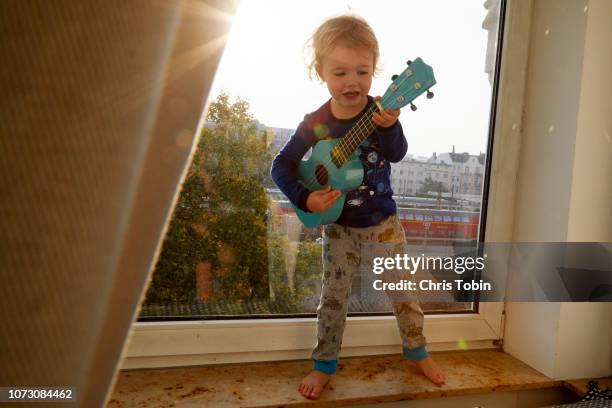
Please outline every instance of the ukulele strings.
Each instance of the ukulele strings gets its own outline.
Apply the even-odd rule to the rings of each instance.
[[[323,176],[326,167],[333,162],[332,153],[333,149],[337,148],[336,152],[338,152],[342,161],[345,161],[349,156],[342,145],[342,140],[339,144],[330,150],[330,156],[321,166],[317,166],[315,170],[314,174],[307,182],[307,184],[310,184],[317,180],[319,176]],[[360,132],[367,129],[368,124],[372,124],[371,120],[368,120],[371,114],[373,114],[376,107],[376,105],[372,105],[368,110],[349,131],[345,137],[351,138],[356,132]]]
[[[366,137],[376,127],[371,120],[368,120],[373,112],[377,105],[373,105],[367,113],[362,116],[354,127],[350,129],[346,136],[342,138],[342,140],[336,148],[340,149],[340,153],[344,156],[343,161],[345,161],[351,153],[354,150],[358,147],[361,140],[359,139],[360,135],[363,131],[367,132]],[[397,84],[398,88],[409,78],[402,75],[402,80]],[[356,141],[358,143],[354,146],[350,146]],[[393,99],[393,96],[389,95],[388,98]],[[382,98],[381,103],[386,99],[386,98]],[[372,124],[371,129],[367,128]],[[330,163],[327,161],[326,166]],[[363,136],[362,139],[366,139]]]
[[[355,137],[355,133],[361,133],[365,130],[369,133],[377,126],[375,125],[368,131],[368,126],[373,124],[370,114],[374,114],[374,109],[378,106],[375,104],[357,121],[356,125],[351,128],[348,133],[343,140],[350,140],[350,143],[357,139],[350,139]],[[318,176],[323,176],[325,169],[332,162],[331,153],[329,158],[322,166],[318,166],[313,175],[306,183],[310,184],[317,180]],[[345,161],[349,156],[351,152],[350,150],[344,151],[346,148],[342,146],[342,142],[341,141],[337,147],[341,150],[339,152],[344,158],[341,160]],[[407,78],[403,76],[402,80],[398,84],[398,88]],[[384,102],[386,98],[383,98],[379,101]],[[392,99],[393,98],[390,94],[387,98]],[[349,145],[348,141],[345,146]]]
[[[354,137],[355,133],[365,130],[367,131],[367,127],[373,124],[370,118],[377,106],[376,103],[369,108],[368,112],[364,113],[358,120],[356,124],[349,131],[343,140],[347,140],[345,138],[350,138]],[[333,160],[330,153],[330,158],[321,166],[317,166],[314,176],[308,180],[308,184],[310,184],[316,180],[318,176],[322,176],[325,169]],[[346,160],[351,152],[346,152],[342,146],[342,142],[340,142],[338,146],[334,146],[341,150],[338,152],[343,156],[342,161]],[[392,98],[389,95],[388,98]],[[370,131],[373,130],[374,126]]]
[[[308,181],[308,185],[318,179],[319,176],[323,176],[328,165],[333,162],[332,153],[333,149],[337,148],[336,152],[338,152],[342,161],[346,160],[350,154],[350,151],[344,151],[348,149],[342,146],[342,141],[330,151],[330,157],[321,166],[317,166],[313,176]],[[355,126],[353,126],[345,137],[348,138],[352,138],[357,132],[361,133],[368,130],[368,126],[373,124],[370,118],[377,106],[373,104],[369,109],[358,121]],[[373,130],[374,126],[369,131]],[[343,140],[349,140],[344,138],[343,138]]]
[[[369,110],[369,111],[360,118],[355,126],[349,130],[349,133],[342,139],[354,137],[355,132],[367,130],[367,126],[373,124],[370,118],[370,114],[374,112],[374,109],[378,106],[374,105]],[[322,166],[317,168],[313,177],[308,180],[308,184],[310,184],[316,180],[317,176],[321,176],[325,169],[333,160],[330,154],[330,159],[327,160]],[[342,142],[340,142],[339,146],[335,146],[340,149],[340,152],[344,157],[343,161],[347,159],[351,152],[350,149],[347,153],[342,146]],[[402,75],[402,80],[398,83],[398,87],[405,82],[407,78]],[[393,99],[393,97],[389,94],[387,98]],[[385,98],[381,98],[381,103],[387,99]],[[375,125],[368,131],[371,132],[376,125]],[[352,129],[357,129],[354,133]]]

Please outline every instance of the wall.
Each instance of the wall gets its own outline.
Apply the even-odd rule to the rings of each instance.
[[[612,56],[608,41],[612,36],[612,3],[606,0],[577,1],[573,0],[534,0],[532,5],[526,87],[520,139],[520,150],[513,212],[514,220],[510,240],[524,242],[612,241],[612,146],[610,125],[612,80],[607,73]],[[551,377],[561,379],[611,375],[611,354],[610,350],[612,303],[507,303],[504,350]]]

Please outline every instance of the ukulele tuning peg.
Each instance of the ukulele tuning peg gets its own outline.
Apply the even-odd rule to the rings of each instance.
[[[411,102],[410,107],[412,111],[416,111],[417,110],[417,106],[412,103]]]
[[[399,75],[396,74],[392,75],[391,80],[394,81],[398,76]]]
[[[412,60],[408,60],[407,63],[408,67],[409,66],[412,64]]]
[[[426,96],[428,99],[432,99],[434,97],[434,93],[433,92],[428,90]]]

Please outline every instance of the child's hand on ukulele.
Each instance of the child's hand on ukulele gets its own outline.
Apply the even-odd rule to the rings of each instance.
[[[314,212],[324,212],[332,206],[336,200],[341,194],[340,190],[332,190],[330,186],[324,189],[311,192],[308,196],[307,200],[306,205],[309,211]]]
[[[385,109],[384,111],[376,112],[373,115],[372,121],[377,125],[381,127],[386,128],[393,126],[397,120],[400,114],[400,110],[396,109]],[[380,96],[378,96],[373,99],[376,100],[380,100]]]

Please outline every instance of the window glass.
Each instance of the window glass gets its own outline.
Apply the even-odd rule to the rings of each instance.
[[[321,291],[322,261],[322,228],[305,228],[296,216],[295,209],[269,176],[272,159],[291,137],[304,115],[315,110],[331,97],[325,85],[308,79],[304,61],[304,42],[323,19],[351,10],[369,21],[380,44],[380,71],[373,79],[370,95],[383,95],[393,76],[406,69],[406,61],[420,57],[433,68],[438,84],[433,87],[434,99],[420,97],[413,102],[420,109],[403,108],[400,118],[410,148],[402,161],[391,164],[394,176],[391,183],[410,253],[453,256],[455,245],[478,241],[484,175],[500,0],[481,2],[452,2],[440,0],[402,1],[312,0],[306,1],[252,0],[240,2],[211,91],[203,129],[179,195],[141,311],[140,319],[261,317],[315,313]],[[390,304],[372,291],[373,274],[355,276],[348,313],[390,312]],[[422,301],[425,312],[475,310],[472,303]],[[474,227],[435,224],[442,221],[468,224],[472,218]],[[428,277],[429,271],[418,271],[419,278]],[[469,109],[456,109],[466,106],[466,95],[470,95]]]

